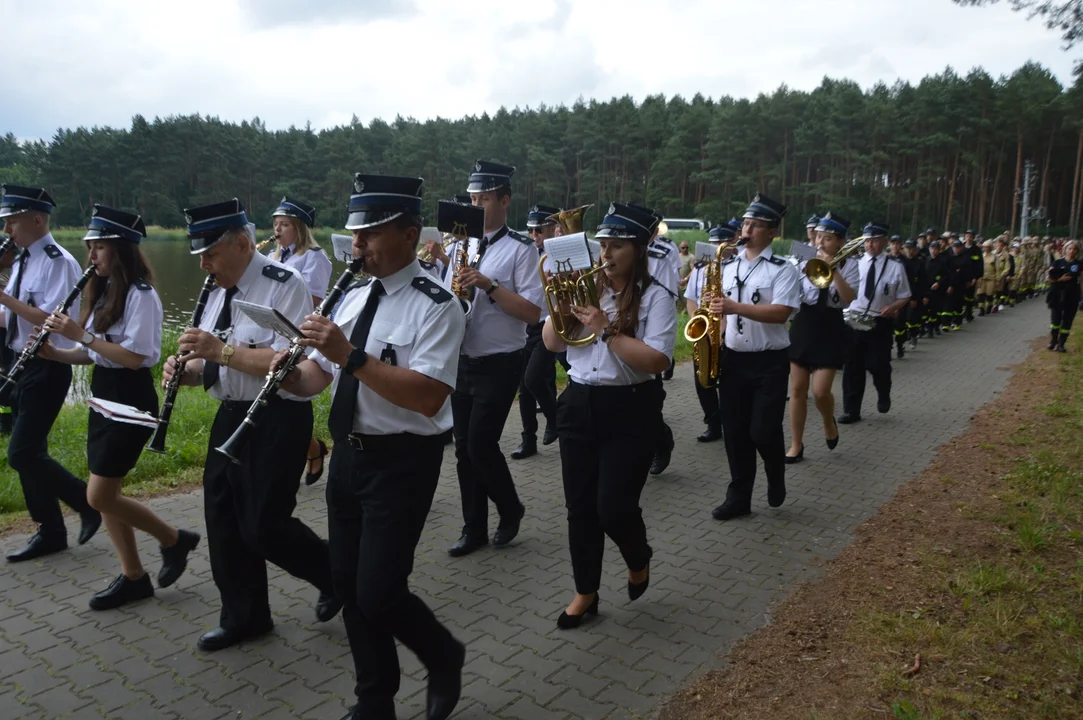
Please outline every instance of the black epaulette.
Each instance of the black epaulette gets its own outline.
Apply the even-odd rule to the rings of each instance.
[[[310,251],[324,252],[324,250],[321,246],[317,245],[314,245],[309,248]]]
[[[695,269],[696,268],[701,268],[707,266],[708,262],[702,260],[698,261],[694,264]]]
[[[679,296],[669,289],[665,284],[661,283],[658,279],[653,276],[650,276],[653,283],[654,284],[660,287],[669,295],[675,299]]]
[[[509,229],[507,235],[512,238],[524,244],[533,244],[533,240],[531,240],[528,236],[521,233],[517,231]]]
[[[432,270],[436,268],[435,263],[419,259],[419,263],[422,268],[428,270]]]
[[[442,304],[450,300],[454,297],[449,291],[429,278],[418,276],[411,281],[411,285],[437,304]]]
[[[654,247],[650,247],[648,250],[648,256],[657,259],[664,259],[667,257],[668,253],[663,250],[658,249]]]
[[[148,291],[152,289],[152,285],[144,279],[139,279],[132,283],[134,287],[142,291]]]
[[[737,256],[735,255],[723,260],[722,265],[725,265],[730,264],[736,261],[737,260]]]
[[[367,276],[355,279],[346,289],[346,293],[365,287],[371,282],[372,278]]]
[[[893,261],[901,263],[902,259],[898,257],[894,256],[887,256],[889,260],[893,260]]]
[[[44,251],[47,256],[52,259],[56,259],[61,258],[63,254],[60,248],[53,244],[48,244],[44,246]]]
[[[767,258],[768,262],[775,265],[785,265],[786,261],[779,257],[772,255],[771,257]]]
[[[262,275],[264,276],[283,283],[293,275],[286,267],[277,265],[266,265],[262,271]]]

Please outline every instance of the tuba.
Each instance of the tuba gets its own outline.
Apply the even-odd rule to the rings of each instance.
[[[826,261],[816,257],[809,259],[806,263],[803,271],[812,285],[821,290],[829,287],[833,279],[835,268],[846,259],[863,248],[865,237],[857,237],[843,245],[830,260]]]
[[[708,389],[716,387],[720,377],[720,362],[723,345],[721,318],[711,313],[707,306],[712,298],[722,296],[722,263],[725,252],[738,246],[740,241],[720,243],[713,259],[709,261],[705,267],[706,276],[700,298],[700,306],[690,318],[684,329],[684,336],[693,346],[693,360],[696,378],[701,387]]]
[[[592,333],[580,338],[571,337],[572,332],[561,309],[566,305],[589,306],[600,307],[595,278],[597,274],[608,267],[608,263],[597,263],[587,271],[558,271],[547,276],[545,269],[548,254],[542,254],[538,263],[538,268],[544,290],[546,303],[554,330],[565,344],[572,347],[583,347],[596,341],[596,333]],[[584,214],[594,205],[586,205],[576,208],[562,211],[548,217],[560,225],[565,235],[570,235],[582,232]]]

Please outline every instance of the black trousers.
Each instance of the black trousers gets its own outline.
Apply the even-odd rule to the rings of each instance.
[[[952,291],[947,295],[946,304],[946,310],[942,317],[947,324],[958,325],[962,323],[963,315],[963,304],[965,289],[961,286],[953,286]]]
[[[213,578],[222,598],[220,626],[242,632],[270,624],[266,564],[267,560],[294,576],[310,583],[323,592],[332,593],[330,557],[327,543],[299,519],[292,516],[312,429],[312,403],[274,399],[270,402],[257,429],[251,433],[237,465],[213,449],[223,443],[242,422],[250,402],[222,402],[212,425],[203,480],[208,544]]]
[[[589,386],[571,382],[558,399],[557,426],[561,457],[563,482],[568,518],[569,543],[576,593],[592,594],[599,589],[606,534],[617,545],[628,567],[634,571],[644,570],[651,556],[639,500],[654,456],[653,434],[659,420],[658,385],[650,381],[632,386]]]
[[[877,318],[875,327],[870,330],[853,333],[854,339],[848,353],[843,375],[843,407],[845,413],[859,417],[866,385],[866,372],[872,375],[875,388],[881,397],[889,398],[891,387],[891,371],[892,319]]]
[[[773,350],[757,352],[738,352],[726,348],[721,357],[721,377],[726,378],[719,386],[720,413],[731,478],[727,491],[726,501],[746,507],[750,506],[756,471],[756,452],[763,459],[768,485],[785,482],[785,444],[783,426],[787,395],[790,364],[787,350]]]
[[[25,366],[11,395],[13,423],[8,449],[8,464],[18,475],[29,514],[43,535],[66,536],[66,529],[58,500],[80,513],[90,510],[86,495],[86,484],[48,455],[48,436],[68,394],[72,378],[72,366],[42,359],[33,359]]]
[[[1051,330],[1066,338],[1069,334],[1078,309],[1079,294],[1058,292],[1057,296],[1051,299],[1048,304],[1051,312]]]
[[[977,284],[964,288],[963,306],[964,316],[966,320],[971,321],[974,319],[974,308],[976,304],[977,296]]]
[[[664,402],[667,395],[662,375],[660,374],[655,376],[657,404],[657,420],[655,424],[656,432],[654,439],[655,450],[656,454],[671,453],[675,446],[674,436],[672,430],[664,420],[663,413]]]
[[[344,441],[335,443],[331,456],[326,494],[332,572],[336,596],[343,601],[343,618],[355,665],[358,708],[364,718],[395,718],[394,698],[400,686],[400,669],[395,639],[414,652],[430,672],[454,662],[459,644],[420,598],[411,592],[407,583],[413,568],[414,556],[437,487],[446,436],[399,435],[362,438],[361,448]]]
[[[929,303],[925,308],[926,325],[930,328],[939,327],[941,323],[941,314],[944,310],[946,294],[934,291],[929,294]]]
[[[540,336],[528,337],[527,343],[524,349],[524,369],[519,388],[519,407],[524,437],[536,437],[538,429],[537,409],[540,408],[548,424],[554,424],[556,412],[556,373],[555,368],[556,354],[545,348]]]
[[[703,412],[703,422],[709,427],[720,426],[721,422],[719,395],[719,388],[705,388],[701,386],[697,378],[694,377],[694,384],[698,400]]]
[[[452,395],[456,465],[463,507],[464,533],[475,539],[485,538],[488,534],[488,500],[492,499],[502,520],[516,518],[522,507],[505,457],[500,449],[499,442],[522,375],[523,351],[475,358],[460,357],[456,388]]]

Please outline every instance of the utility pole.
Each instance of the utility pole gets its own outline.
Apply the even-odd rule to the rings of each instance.
[[[1022,202],[1021,223],[1019,237],[1027,237],[1029,216],[1030,210],[1029,206],[1032,166],[1029,160],[1025,162],[1024,173],[1024,184],[1022,196]]]

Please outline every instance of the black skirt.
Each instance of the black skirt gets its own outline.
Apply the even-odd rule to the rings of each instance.
[[[90,473],[104,477],[123,478],[134,467],[141,453],[154,431],[150,428],[114,421],[91,409],[89,413],[87,440],[87,454]],[[91,392],[94,397],[128,405],[158,415],[158,397],[149,367],[133,370],[122,368],[116,369],[94,366],[91,384]]]
[[[803,304],[791,323],[789,355],[790,361],[810,371],[821,369],[833,369],[837,370],[842,368],[852,339],[852,331],[844,321],[842,309]]]

